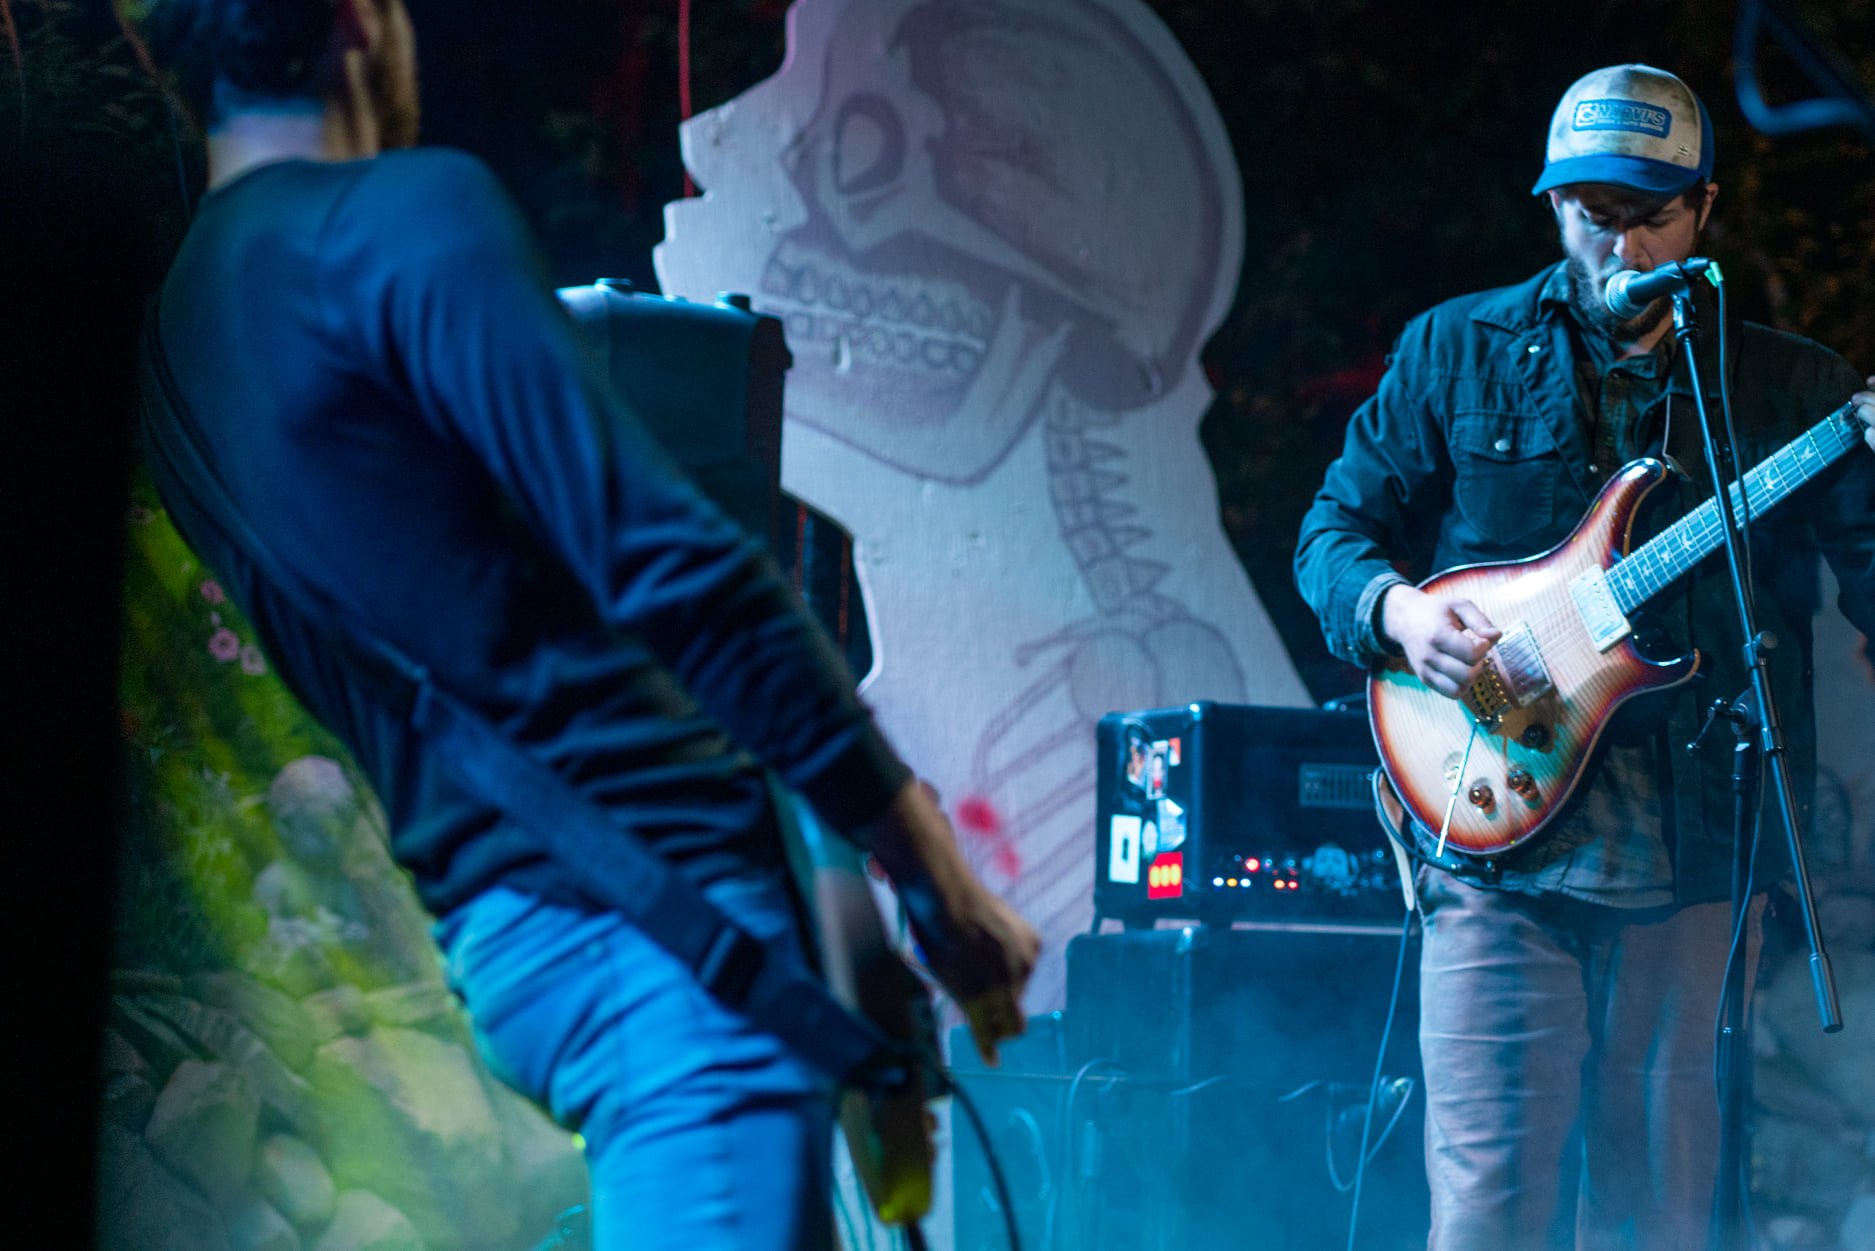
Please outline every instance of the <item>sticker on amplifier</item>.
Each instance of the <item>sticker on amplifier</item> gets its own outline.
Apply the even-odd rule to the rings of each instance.
[[[1153,851],[1169,851],[1180,847],[1186,838],[1186,817],[1183,807],[1169,797],[1158,800],[1157,809],[1158,813],[1156,846]]]
[[[1108,867],[1108,879],[1114,883],[1137,884],[1140,876],[1140,853],[1141,817],[1116,813],[1110,820],[1110,841]]]
[[[1148,872],[1148,899],[1176,898],[1183,895],[1182,853],[1161,853],[1153,859]]]
[[[1165,795],[1170,747],[1169,741],[1159,741],[1151,744],[1147,754],[1146,763],[1145,794],[1148,799],[1160,799]]]
[[[1143,725],[1130,721],[1125,723],[1123,773],[1126,784],[1131,789],[1142,792],[1146,789],[1147,757],[1150,734]]]

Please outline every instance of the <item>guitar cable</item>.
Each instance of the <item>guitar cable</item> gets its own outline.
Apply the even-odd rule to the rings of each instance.
[[[1112,1057],[1098,1057],[1082,1064],[1070,1081],[1063,1103],[1059,1124],[1059,1138],[1063,1155],[1059,1181],[1051,1192],[1045,1215],[1039,1251],[1052,1251],[1060,1210],[1077,1181],[1075,1140],[1073,1113],[1082,1083],[1097,1069],[1108,1068],[1115,1070],[1115,1079],[1127,1076],[1125,1071]]]
[[[1754,891],[1762,825],[1762,782],[1763,766],[1759,763],[1759,809],[1754,815],[1749,862],[1747,868],[1744,895],[1745,905],[1740,911],[1733,926],[1721,983],[1721,991],[1714,1021],[1713,1076],[1715,1093],[1724,1096],[1723,1034],[1730,998],[1728,992],[1735,963],[1745,958],[1744,948],[1751,910],[1750,901]],[[1739,1189],[1741,1218],[1746,1231],[1752,1228],[1750,1201],[1751,1166],[1749,1150],[1739,1152]],[[1749,1012],[1752,987],[1741,988],[1746,1010],[1741,1013],[1740,1036],[1732,1040],[1732,1048],[1750,1047],[1753,1027]]]
[[[1741,502],[1737,512],[1741,542],[1741,566],[1747,602],[1752,605],[1755,615],[1755,595],[1752,570],[1752,550],[1750,538],[1751,514],[1749,497],[1743,486],[1742,459],[1734,425],[1729,393],[1728,347],[1729,336],[1726,318],[1726,290],[1722,271],[1715,265],[1707,271],[1718,293],[1719,327],[1718,341],[1720,405],[1729,453],[1733,466],[1739,470]],[[1715,494],[1719,488],[1715,473]]]
[[[1443,859],[1445,852],[1451,822],[1458,797],[1465,786],[1465,779],[1470,755],[1479,735],[1480,723],[1473,718],[1463,755],[1458,768],[1453,787],[1442,820],[1434,859]]]
[[[1362,1136],[1354,1179],[1347,1243],[1347,1251],[1354,1251],[1365,1174],[1369,1153],[1368,1144],[1371,1136],[1375,1107],[1378,1100],[1385,1057],[1392,1032],[1401,991],[1406,953],[1409,945],[1415,912],[1408,910],[1403,919],[1390,1000],[1376,1056],[1363,1122]],[[1404,1099],[1395,1114],[1395,1122],[1406,1104]],[[1393,1128],[1389,1122],[1388,1133]]]
[[[931,1077],[934,1091],[939,1095],[950,1095],[964,1112],[981,1147],[1004,1224],[1009,1251],[1022,1251],[1022,1243],[1016,1221],[1012,1196],[985,1123],[974,1101],[946,1068],[939,1057],[928,1047],[919,1047],[916,1057],[923,1061]],[[922,1233],[917,1233],[913,1242],[914,1250],[923,1242]],[[907,1229],[916,1229],[915,1223]]]

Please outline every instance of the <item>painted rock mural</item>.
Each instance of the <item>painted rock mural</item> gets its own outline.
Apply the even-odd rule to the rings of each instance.
[[[116,1251],[473,1251],[536,1246],[555,1235],[558,1213],[585,1202],[586,1172],[573,1139],[491,1076],[477,1054],[460,1008],[444,984],[425,915],[403,873],[389,860],[383,814],[337,743],[307,716],[266,664],[247,622],[193,556],[145,486],[130,506],[121,694],[128,794],[107,1030],[100,1152],[100,1246]]]

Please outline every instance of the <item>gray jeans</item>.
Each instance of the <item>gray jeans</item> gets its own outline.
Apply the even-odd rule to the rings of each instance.
[[[1724,902],[1634,912],[1556,896],[1529,896],[1470,887],[1439,871],[1422,871],[1421,1047],[1427,1090],[1426,1155],[1432,1202],[1431,1251],[1626,1251],[1704,1251],[1717,1166],[1718,1118],[1713,1075],[1714,1024],[1730,933],[1730,906]],[[1764,899],[1759,896],[1749,914],[1746,985],[1755,973]]]

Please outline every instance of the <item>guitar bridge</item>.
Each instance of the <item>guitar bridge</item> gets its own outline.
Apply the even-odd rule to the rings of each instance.
[[[1519,622],[1504,633],[1497,645],[1489,652],[1464,699],[1476,719],[1488,728],[1494,728],[1508,709],[1524,707],[1551,691],[1554,686],[1527,622]]]

